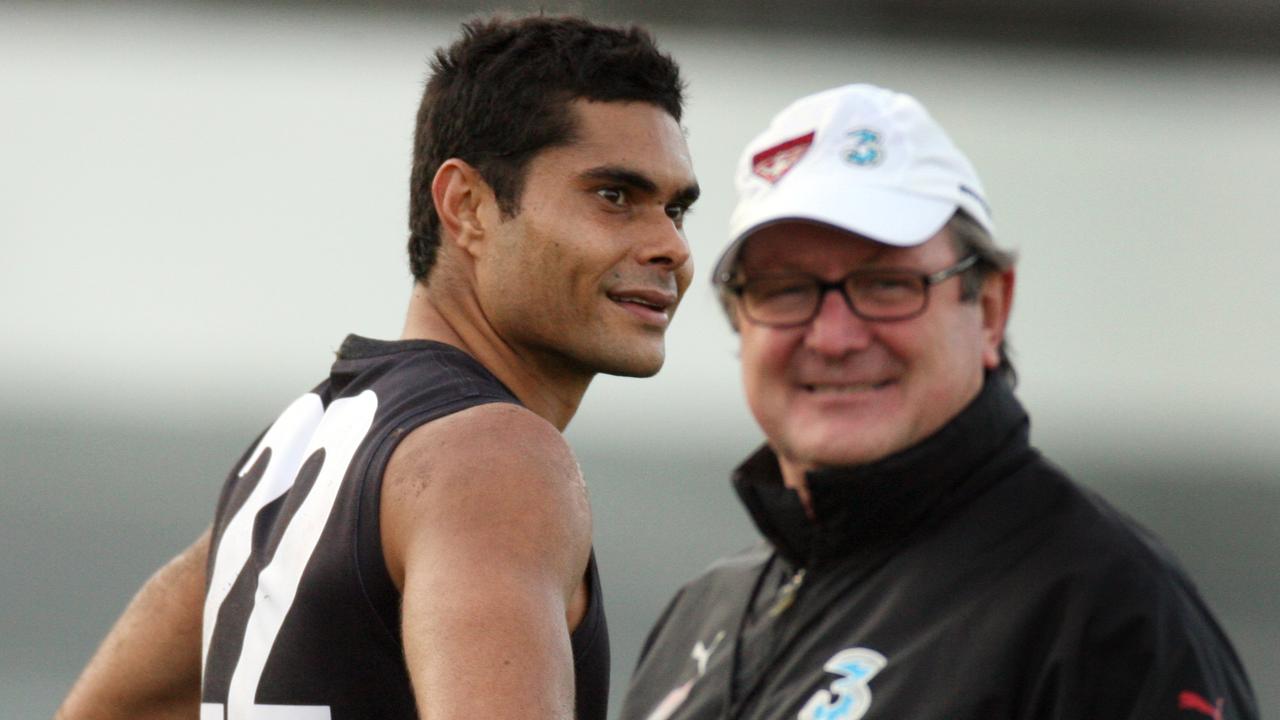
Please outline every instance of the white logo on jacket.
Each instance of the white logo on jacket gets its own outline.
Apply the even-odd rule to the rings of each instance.
[[[667,720],[680,706],[687,698],[697,680],[705,674],[708,661],[715,652],[725,637],[725,632],[721,630],[715,634],[709,647],[700,640],[696,642],[690,654],[696,665],[696,675],[671,691],[647,716],[646,720]]]
[[[876,651],[864,648],[849,648],[839,652],[825,663],[824,671],[841,676],[831,683],[829,689],[818,690],[808,701],[797,716],[798,720],[858,720],[869,710],[872,698],[868,683],[887,663],[885,657]]]

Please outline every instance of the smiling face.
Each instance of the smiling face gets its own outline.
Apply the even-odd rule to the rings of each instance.
[[[983,370],[998,365],[997,349],[1007,315],[1012,274],[989,277],[976,301],[962,301],[960,280],[954,277],[931,288],[927,311],[914,319],[891,322],[870,322],[854,316],[838,292],[827,292],[816,316],[809,324],[795,328],[769,328],[751,323],[734,307],[740,331],[743,380],[748,403],[788,474],[820,467],[866,464],[916,444],[940,428],[974,398],[983,384]],[[958,261],[947,229],[912,249],[891,247],[822,225],[788,221],[754,233],[743,249],[738,273],[743,277],[797,271],[834,281],[857,269],[892,268],[931,274]]]
[[[664,333],[692,275],[692,264],[683,228],[683,213],[698,194],[684,135],[671,115],[651,103],[574,101],[567,106],[576,115],[576,131],[570,144],[545,149],[529,162],[517,213],[513,217],[490,218],[491,242],[476,264],[476,296],[490,326],[516,354],[552,372],[646,376],[656,373],[664,361]]]

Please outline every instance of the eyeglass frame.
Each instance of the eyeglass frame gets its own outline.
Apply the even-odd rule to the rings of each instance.
[[[834,290],[841,296],[850,312],[864,321],[873,322],[898,322],[917,318],[928,310],[931,287],[961,274],[975,266],[982,259],[977,253],[969,255],[952,265],[932,273],[916,273],[902,270],[880,269],[861,269],[852,271],[836,281],[826,281],[815,275],[804,273],[793,274],[813,281],[818,290],[817,299],[810,314],[803,320],[784,323],[763,322],[756,319],[746,310],[746,304],[743,300],[743,316],[755,325],[780,329],[796,328],[809,324],[819,313],[827,293]],[[861,275],[880,274],[890,272],[921,278],[923,301],[918,309],[908,314],[888,317],[870,317],[859,311],[847,289],[847,285],[851,278]],[[732,281],[726,278],[722,282],[724,287],[741,300],[749,280]]]

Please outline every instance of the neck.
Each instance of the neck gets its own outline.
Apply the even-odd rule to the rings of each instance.
[[[784,485],[796,492],[807,516],[811,520],[816,519],[806,478],[806,473],[810,468],[787,459],[775,450]]]
[[[523,352],[504,341],[486,320],[477,303],[469,296],[454,297],[449,293],[435,292],[417,281],[414,285],[401,339],[426,339],[449,344],[466,352],[483,365],[517,396],[523,405],[563,431],[573,417],[593,375],[563,368],[530,352]]]

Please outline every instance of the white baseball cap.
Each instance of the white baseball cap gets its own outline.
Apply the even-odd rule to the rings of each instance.
[[[867,84],[854,84],[824,91],[797,100],[774,117],[769,127],[746,146],[739,160],[736,175],[738,202],[730,220],[729,243],[715,266],[715,282],[726,281],[745,238],[770,224],[793,220],[817,222],[901,248],[921,244],[939,232],[957,209],[962,209],[994,236],[994,230],[982,185],[972,165],[915,97]]]

